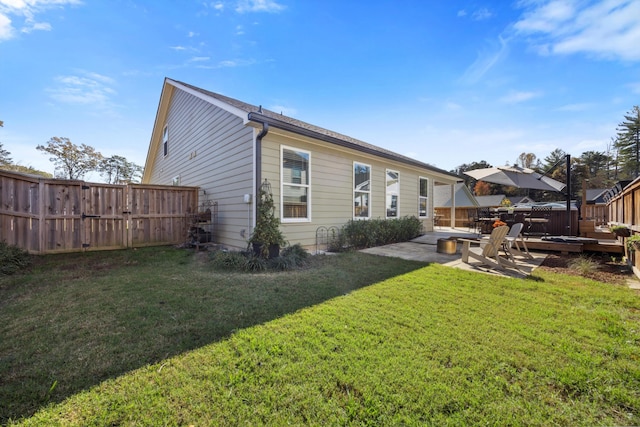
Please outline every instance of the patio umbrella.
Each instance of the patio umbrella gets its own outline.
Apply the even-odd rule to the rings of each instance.
[[[522,188],[561,192],[560,191],[565,188],[565,184],[536,172],[531,169],[517,166],[503,166],[499,167],[495,167],[471,170],[463,173],[477,180],[481,180],[486,182]]]

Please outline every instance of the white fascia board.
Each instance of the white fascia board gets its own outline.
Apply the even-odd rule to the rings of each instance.
[[[247,125],[248,121],[248,113],[245,111],[201,92],[185,86],[173,80],[167,78],[167,82],[175,87],[180,89],[194,96],[218,107],[230,113],[235,115],[243,120],[243,124]]]

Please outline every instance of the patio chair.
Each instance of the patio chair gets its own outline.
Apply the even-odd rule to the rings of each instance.
[[[509,259],[500,256],[499,252],[502,248],[507,234],[509,230],[509,226],[500,226],[493,229],[488,239],[477,241],[465,239],[458,239],[458,241],[463,243],[462,250],[462,262],[470,264],[469,258],[479,261],[483,265],[489,266],[490,268],[502,270],[507,266],[515,268],[519,270],[517,264]],[[479,244],[479,247],[471,247],[472,244]]]
[[[468,217],[467,225],[470,232],[473,228],[473,230],[476,231],[479,217],[479,213],[478,209],[467,209],[467,213]]]
[[[477,226],[480,230],[480,234],[489,233],[491,229],[493,221],[496,219],[492,217],[490,208],[486,207],[483,208],[479,208],[478,211]]]
[[[535,234],[546,236],[547,234],[547,224],[549,223],[552,209],[551,206],[532,206],[530,216],[524,220],[528,221],[528,226],[525,233],[528,236]]]
[[[510,229],[508,234],[505,236],[502,249],[511,261],[515,262],[515,257],[513,252],[515,251],[518,255],[526,258],[533,259],[533,256],[529,252],[525,242],[521,233],[524,226],[524,223],[515,223]],[[520,243],[523,245],[523,251],[520,247]]]

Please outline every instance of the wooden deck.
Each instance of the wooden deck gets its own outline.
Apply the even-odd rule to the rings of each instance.
[[[537,250],[555,252],[559,252],[564,254],[571,253],[594,252],[618,255],[624,255],[624,248],[622,244],[616,240],[611,240],[607,239],[599,240],[595,243],[573,243],[549,241],[531,237],[525,240],[527,247],[531,250]]]

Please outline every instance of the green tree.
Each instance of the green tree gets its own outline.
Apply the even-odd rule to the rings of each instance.
[[[4,149],[2,144],[0,141],[0,166],[5,166],[11,164],[12,160],[9,156],[10,156],[10,152]],[[3,121],[0,120],[0,127],[3,127]]]
[[[50,159],[55,165],[60,172],[56,173],[56,177],[71,179],[81,179],[88,172],[97,170],[99,164],[103,157],[101,154],[92,147],[82,144],[78,146],[72,143],[69,138],[61,137],[53,137],[44,145],[37,145],[37,150],[45,152],[53,156]]]
[[[5,165],[0,165],[0,169],[15,172],[27,174],[32,175],[36,175],[41,176],[45,178],[51,178],[54,176],[47,172],[36,169],[30,166],[25,166],[17,164],[9,164]]]
[[[612,162],[611,157],[604,152],[592,151],[586,151],[577,158],[574,170],[574,175],[571,180],[576,180],[581,185],[583,180],[589,180],[588,188],[604,188],[612,185],[612,181],[610,178],[610,166]]]
[[[10,156],[10,152],[4,149],[2,143],[0,143],[0,166],[7,166],[11,164],[13,160],[8,156]]]
[[[105,178],[107,183],[114,184],[119,184],[139,182],[142,175],[143,168],[135,163],[128,161],[124,156],[112,155],[114,156],[103,158],[99,163],[98,170],[103,178]]]
[[[484,160],[479,161],[481,162],[473,162],[469,164],[463,164],[458,166],[453,170],[449,171],[459,176],[463,180],[465,184],[471,191],[475,188],[476,180],[467,175],[463,172],[478,169],[489,168],[493,166]],[[490,184],[488,185],[492,186],[495,184]]]
[[[623,121],[619,124],[617,129],[616,146],[618,148],[619,158],[621,165],[623,175],[627,178],[637,178],[640,174],[640,107],[634,106],[631,111],[625,114]]]
[[[536,169],[540,167],[540,162],[537,157],[534,153],[526,153],[522,152],[519,156],[515,164],[525,168]]]

